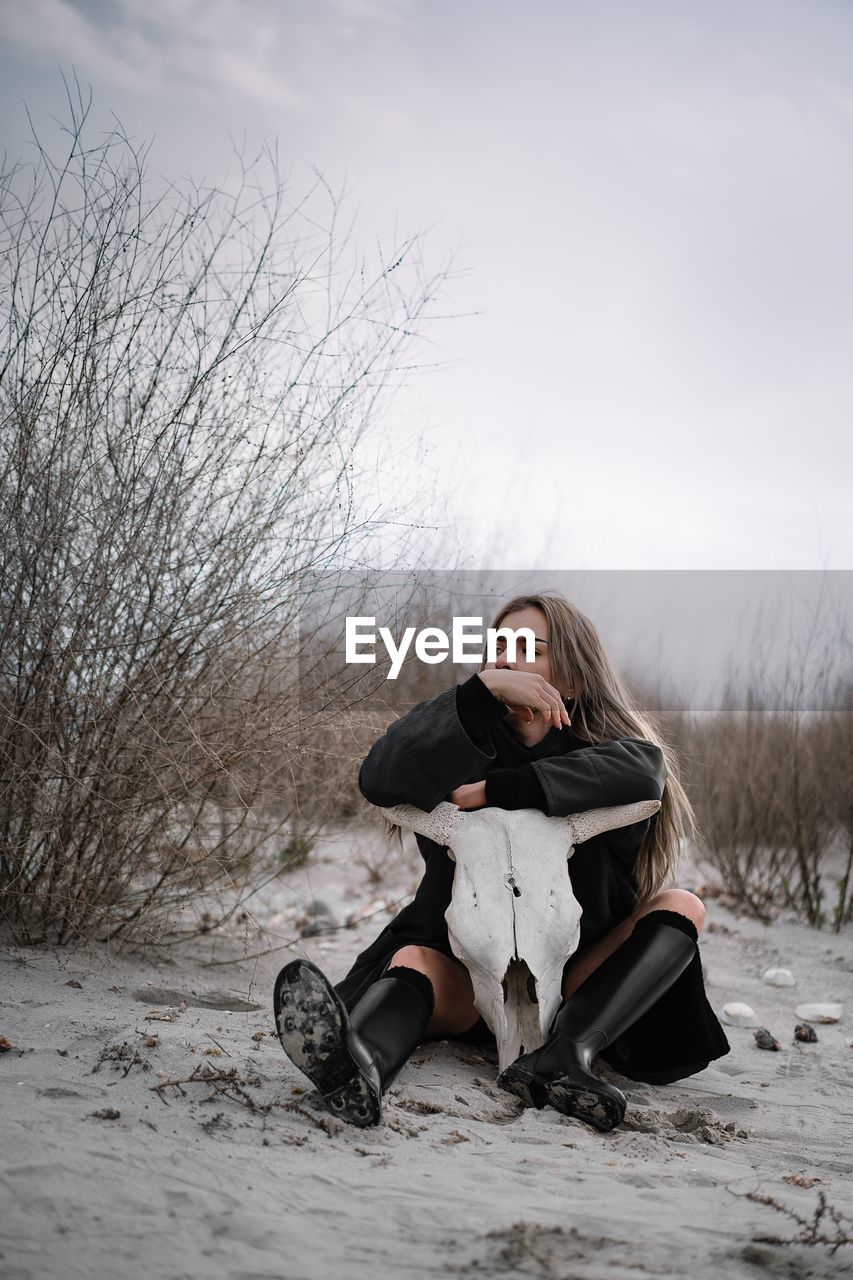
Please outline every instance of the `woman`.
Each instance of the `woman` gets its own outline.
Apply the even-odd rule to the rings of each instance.
[[[444,799],[462,808],[537,808],[552,816],[651,799],[662,801],[656,817],[602,834],[577,847],[569,863],[570,882],[582,909],[580,942],[563,969],[563,999],[544,1046],[515,1060],[497,1083],[534,1107],[549,1105],[605,1131],[619,1124],[626,1108],[623,1093],[591,1070],[596,1053],[629,1079],[662,1084],[694,1074],[729,1051],[729,1044],[706,998],[697,941],[706,916],[701,899],[683,889],[662,887],[676,869],[680,835],[694,825],[690,804],[679,782],[675,757],[632,698],[612,666],[594,625],[561,594],[519,596],[503,606],[492,626],[533,629],[536,655],[528,662],[523,642],[510,662],[505,645],[468,680],[409,710],[374,744],[359,770],[359,789],[370,803],[388,808],[406,802],[429,812]],[[455,865],[441,846],[420,835],[416,836],[426,866],[415,897],[358,958],[345,978],[333,987],[317,967],[301,958],[285,966],[275,983],[274,1006],[281,1043],[291,1059],[311,1080],[333,1114],[362,1127],[380,1122],[382,1094],[423,1039],[450,1038],[478,1045],[494,1039],[474,1006],[470,976],[450,948],[444,916],[450,900]]]

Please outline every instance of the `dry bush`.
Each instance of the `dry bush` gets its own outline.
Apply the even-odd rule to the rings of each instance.
[[[176,185],[152,195],[145,150],[134,146],[119,128],[94,135],[89,102],[70,90],[61,156],[34,134],[35,160],[0,170],[0,255],[4,303],[0,319],[0,494],[4,511],[0,592],[0,918],[20,941],[156,933],[184,903],[196,904],[211,885],[239,886],[258,855],[301,856],[310,840],[297,786],[304,721],[292,672],[299,649],[296,582],[306,567],[327,568],[367,554],[380,520],[364,518],[356,498],[354,456],[378,397],[394,380],[402,351],[419,330],[444,273],[425,279],[416,239],[396,247],[373,268],[354,262],[338,226],[338,201],[321,180],[297,197],[281,182],[273,155],[244,166],[237,191]],[[276,772],[294,782],[289,790],[271,791]]]
[[[815,617],[810,638],[798,647],[790,645],[783,669],[769,680],[747,675],[729,680],[714,711],[696,714],[685,699],[631,682],[640,704],[647,708],[679,755],[683,780],[697,818],[700,855],[719,876],[721,888],[744,910],[768,922],[783,909],[792,909],[813,927],[829,924],[837,931],[853,917],[853,683],[849,676],[849,646],[844,629],[830,619]]]
[[[314,721],[305,736],[300,778],[303,784],[314,772],[326,782],[318,796],[334,793],[334,800],[327,810],[330,817],[371,819],[371,806],[366,805],[357,788],[358,769],[371,747],[391,723],[419,703],[435,697],[456,682],[470,678],[477,665],[454,666],[448,661],[429,663],[418,660],[412,643],[395,680],[389,677],[390,660],[378,642],[376,667],[347,666],[340,641],[345,613],[366,613],[391,630],[395,643],[400,644],[404,628],[436,627],[450,634],[454,615],[479,616],[483,604],[478,601],[465,602],[456,594],[453,602],[448,602],[446,581],[442,573],[430,573],[401,575],[377,575],[358,584],[357,603],[345,604],[335,590],[335,610],[330,610],[324,634],[316,634],[304,648],[300,685],[303,709],[308,705],[316,711]]]
[[[688,791],[697,813],[705,860],[719,873],[724,889],[747,910],[764,920],[772,919],[782,907],[794,910],[813,927],[830,923],[837,931],[853,914],[853,683],[828,667],[811,683],[805,678],[803,665],[792,662],[777,689],[728,687],[717,711],[704,717],[681,712],[677,733],[686,766]],[[841,853],[841,874],[835,875]],[[844,663],[844,646],[837,649]]]
[[[821,725],[824,768],[822,782],[830,814],[838,832],[842,858],[841,871],[836,886],[835,902],[832,914],[833,928],[838,931],[853,919],[853,685],[849,682],[837,690],[832,705],[823,716]]]
[[[359,767],[371,748],[392,722],[418,703],[439,694],[453,678],[446,664],[426,665],[408,655],[396,679],[387,679],[390,662],[379,645],[375,667],[348,666],[341,645],[344,613],[368,613],[390,628],[397,641],[404,626],[442,625],[439,607],[433,612],[423,598],[424,588],[416,574],[406,588],[395,588],[394,599],[384,611],[381,603],[347,603],[344,594],[335,592],[336,608],[324,620],[324,628],[314,626],[309,637],[304,625],[299,681],[301,721],[294,742],[299,742],[284,771],[279,770],[268,778],[270,792],[279,795],[294,794],[304,819],[316,825],[354,818],[383,827],[373,808],[365,802],[357,786]],[[366,575],[360,595],[383,593]],[[310,600],[303,605],[303,624],[312,613]]]

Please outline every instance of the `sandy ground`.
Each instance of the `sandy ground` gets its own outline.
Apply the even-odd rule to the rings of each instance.
[[[749,1002],[782,1044],[782,1052],[759,1051],[749,1029],[727,1028],[733,1052],[699,1075],[665,1088],[636,1084],[611,1074],[629,1098],[626,1121],[608,1135],[554,1112],[529,1110],[494,1086],[496,1066],[477,1051],[444,1041],[421,1046],[389,1092],[383,1126],[359,1131],[329,1116],[278,1044],[271,1021],[271,987],[279,967],[295,954],[308,954],[337,980],[417,881],[415,845],[382,861],[377,835],[356,830],[327,836],[311,866],[281,878],[253,903],[253,918],[228,935],[129,955],[101,946],[4,950],[0,1031],[14,1046],[0,1057],[3,1150],[0,1216],[0,1275],[4,1280],[225,1277],[253,1280],[457,1275],[623,1280],[629,1277],[817,1277],[850,1274],[853,1248],[789,1243],[801,1228],[748,1194],[770,1195],[811,1222],[822,1191],[830,1205],[852,1216],[853,1100],[853,949],[850,936],[813,931],[787,918],[763,927],[712,901],[701,945],[709,998],[718,1012],[730,999]],[[806,1000],[840,1000],[846,1009],[839,1025],[817,1027],[818,1044],[794,1042],[794,1005]],[[761,981],[765,967],[792,967],[798,986],[776,989]],[[309,926],[339,925],[365,911],[362,922],[283,945]],[[700,880],[688,871],[680,883],[695,888]]]

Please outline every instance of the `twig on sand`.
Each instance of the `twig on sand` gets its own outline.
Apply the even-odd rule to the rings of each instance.
[[[343,1123],[327,1113],[315,1114],[303,1107],[300,1100],[291,1100],[279,1104],[281,1109],[300,1116],[325,1133],[329,1137],[334,1136],[344,1128]]]
[[[91,1074],[96,1074],[106,1062],[112,1062],[117,1064],[126,1063],[122,1076],[126,1078],[133,1065],[140,1065],[147,1069],[146,1061],[138,1053],[135,1048],[125,1041],[121,1045],[109,1044],[103,1047],[93,1068]]]
[[[230,1058],[232,1056],[211,1033],[207,1032],[207,1036],[220,1051]]]
[[[213,1068],[209,1063],[198,1064],[189,1075],[163,1080],[151,1087],[158,1095],[165,1105],[169,1105],[164,1090],[175,1087],[182,1096],[186,1096],[186,1091],[182,1086],[199,1084],[208,1086],[211,1090],[210,1094],[201,1101],[208,1102],[220,1097],[227,1097],[239,1103],[255,1114],[267,1114],[271,1108],[269,1104],[259,1103],[247,1092],[246,1085],[257,1081],[242,1079],[235,1067],[227,1070]]]
[[[804,1218],[794,1210],[771,1197],[754,1192],[747,1193],[746,1199],[769,1207],[795,1222],[800,1228],[799,1234],[788,1238],[764,1235],[752,1237],[756,1243],[783,1245],[798,1243],[806,1245],[826,1245],[832,1255],[843,1245],[853,1245],[853,1222],[838,1210],[828,1204],[824,1191],[818,1191],[818,1202],[811,1219]],[[830,1223],[834,1229],[834,1235],[826,1234]]]
[[[259,959],[285,949],[298,945],[302,940],[302,936],[301,935],[280,945],[257,953],[245,954],[235,958],[202,962],[204,968],[225,966],[244,963],[253,960]]]

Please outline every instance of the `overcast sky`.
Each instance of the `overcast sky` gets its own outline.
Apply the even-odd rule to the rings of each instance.
[[[154,168],[213,179],[229,165],[229,135],[275,139],[295,181],[313,164],[352,187],[362,241],[428,228],[425,253],[437,265],[456,252],[446,309],[458,315],[432,327],[441,367],[423,373],[386,413],[386,427],[422,437],[464,539],[463,563],[496,568],[853,568],[853,430],[853,7],[848,0],[564,0],[420,0],[0,0],[3,144],[15,154],[25,145],[24,100],[38,121],[61,109],[60,65],[93,87],[99,109],[114,111],[138,138],[155,135]]]

